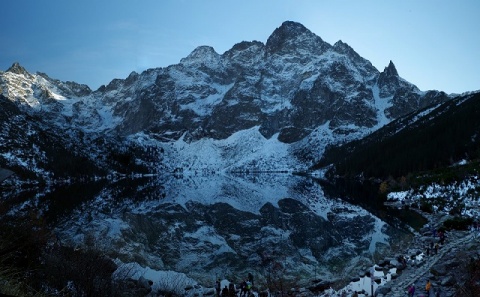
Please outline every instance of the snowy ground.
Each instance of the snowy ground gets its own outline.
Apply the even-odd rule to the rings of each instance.
[[[454,210],[463,216],[478,219],[480,218],[480,180],[478,176],[473,176],[460,182],[453,182],[449,184],[432,183],[421,187],[418,189],[412,189],[404,191],[392,192],[388,194],[388,201],[398,201],[405,204],[418,203],[425,201],[431,204],[434,212],[438,212],[449,213]]]

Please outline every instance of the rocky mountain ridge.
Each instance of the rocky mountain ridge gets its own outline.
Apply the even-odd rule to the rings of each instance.
[[[265,44],[258,41],[240,42],[221,55],[210,46],[200,46],[177,64],[162,68],[149,69],[141,73],[132,72],[126,79],[116,79],[94,91],[83,85],[73,82],[63,82],[53,79],[42,73],[32,74],[16,63],[5,72],[0,72],[0,87],[3,95],[19,105],[29,114],[37,114],[43,119],[63,130],[76,130],[100,136],[111,135],[122,137],[135,137],[143,132],[161,143],[182,140],[189,143],[203,139],[224,140],[241,131],[256,129],[267,140],[273,138],[290,145],[289,153],[299,164],[310,163],[319,157],[326,143],[343,142],[352,138],[359,138],[379,128],[394,119],[426,106],[451,99],[445,93],[437,91],[424,92],[400,77],[392,61],[381,73],[345,43],[340,41],[330,45],[299,23],[287,21],[274,31]],[[321,137],[327,133],[328,139]]]

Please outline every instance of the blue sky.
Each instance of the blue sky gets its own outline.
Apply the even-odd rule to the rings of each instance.
[[[115,78],[125,78],[133,71],[140,72],[149,68],[162,67],[177,63],[199,45],[211,45],[220,55],[238,42],[256,40],[265,43],[272,32],[286,20],[299,22],[331,45],[340,40],[344,41],[381,71],[392,60],[403,78],[415,84],[422,90],[436,89],[451,93],[480,90],[480,0],[390,0],[350,0],[311,1],[275,0],[245,0],[239,1],[221,0],[140,0],[136,1],[120,0],[85,0],[77,1],[55,0],[30,1],[24,0],[6,0],[1,3],[0,70],[7,70],[13,62],[18,62],[31,72],[43,72],[56,79],[84,83],[95,89]]]

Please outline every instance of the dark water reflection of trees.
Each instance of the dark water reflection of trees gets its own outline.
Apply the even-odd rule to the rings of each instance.
[[[357,205],[367,210],[384,221],[394,226],[401,228],[406,228],[410,227],[417,229],[423,226],[428,221],[422,216],[416,212],[405,208],[401,209],[393,208],[385,206],[386,199],[385,195],[380,194],[378,184],[369,181],[363,182],[349,180],[339,179],[332,182],[328,181],[316,180],[323,190],[327,197],[342,197],[342,199],[352,204]]]

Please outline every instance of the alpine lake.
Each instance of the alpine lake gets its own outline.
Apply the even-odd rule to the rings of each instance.
[[[172,271],[204,286],[213,286],[216,279],[220,278],[238,283],[251,273],[255,276],[256,286],[265,288],[275,286],[312,286],[321,282],[338,287],[344,286],[382,259],[399,254],[412,240],[411,230],[424,225],[425,219],[413,211],[386,208],[375,184],[338,181],[334,183],[313,178],[282,173],[234,174],[205,173],[201,174],[129,177],[53,187],[41,193],[25,193],[12,201],[37,205],[49,225],[54,228],[56,238],[63,244],[81,248],[93,248],[101,251],[116,261],[117,265],[134,265],[146,271]]]

